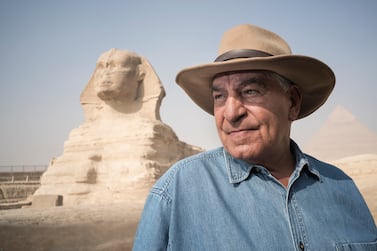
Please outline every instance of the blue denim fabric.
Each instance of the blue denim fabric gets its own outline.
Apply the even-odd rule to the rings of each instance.
[[[134,251],[163,250],[185,251],[256,250],[369,250],[377,251],[377,229],[368,208],[352,180],[339,169],[302,153],[294,142],[292,142],[297,161],[295,170],[291,177],[287,188],[283,186],[262,166],[248,164],[231,156],[221,148],[199,154],[180,161],[168,170],[153,187],[147,199],[134,242]]]

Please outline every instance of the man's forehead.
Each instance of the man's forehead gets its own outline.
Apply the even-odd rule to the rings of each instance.
[[[244,80],[252,78],[256,80],[260,79],[264,79],[268,77],[269,73],[268,71],[253,70],[249,70],[247,71],[237,71],[227,72],[221,73],[215,76],[212,82],[212,86],[215,85],[230,81],[235,82],[240,82],[240,83]]]

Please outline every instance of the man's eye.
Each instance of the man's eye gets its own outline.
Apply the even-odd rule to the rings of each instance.
[[[252,96],[261,94],[260,93],[260,91],[256,89],[247,89],[243,91],[243,95],[248,96]]]
[[[214,99],[213,101],[215,106],[220,106],[224,104],[226,99],[226,96],[223,94],[213,94],[213,99]]]
[[[219,100],[224,98],[225,96],[222,94],[213,94],[214,101],[215,100]]]

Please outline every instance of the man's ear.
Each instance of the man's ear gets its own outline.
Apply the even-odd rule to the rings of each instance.
[[[290,108],[288,117],[290,121],[292,121],[296,120],[300,112],[301,104],[302,100],[302,96],[297,86],[293,85],[289,88],[290,99],[291,101],[291,106]]]

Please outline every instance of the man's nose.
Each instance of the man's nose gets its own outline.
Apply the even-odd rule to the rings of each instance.
[[[230,122],[233,123],[237,122],[243,118],[246,114],[246,109],[244,106],[244,105],[241,100],[240,100],[236,97],[231,97],[233,96],[229,97],[228,97],[226,102],[225,105],[224,118]]]

